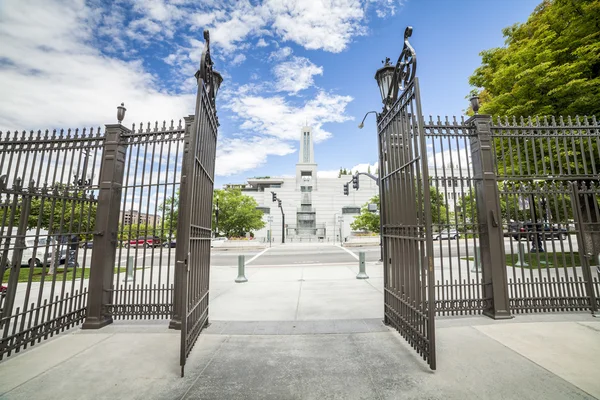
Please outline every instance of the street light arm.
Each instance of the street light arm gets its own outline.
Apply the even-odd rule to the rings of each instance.
[[[379,178],[376,176],[369,173],[359,172],[355,174],[358,176],[359,175],[363,175],[367,176],[376,182],[377,186],[379,186]]]
[[[369,114],[373,113],[377,114],[376,115],[377,120],[379,117],[379,115],[377,111],[370,111],[366,113],[361,122],[358,126],[359,129],[362,129],[364,126],[364,122],[366,118]]]

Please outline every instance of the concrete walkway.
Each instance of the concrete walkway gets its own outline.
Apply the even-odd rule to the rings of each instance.
[[[431,371],[400,335],[382,324],[383,304],[381,263],[368,263],[369,280],[357,280],[358,263],[277,267],[250,263],[247,268],[248,283],[235,284],[236,267],[211,267],[211,324],[198,340],[187,361],[185,378],[180,377],[179,354],[180,334],[167,329],[168,321],[118,321],[98,331],[82,331],[76,328],[0,362],[0,399],[277,399],[587,399],[600,398],[600,321],[585,313],[522,315],[507,321],[494,321],[482,316],[437,318],[437,371]]]
[[[39,345],[0,364],[0,398],[6,399],[371,399],[600,399],[600,379],[597,361],[600,356],[600,323],[588,315],[552,315],[518,318],[522,321],[493,322],[482,317],[438,320],[437,339],[438,371],[431,371],[398,334],[381,325],[378,320],[349,320],[327,325],[327,321],[305,322],[251,322],[215,323],[200,337],[187,362],[185,378],[180,378],[179,357],[179,333],[166,329],[166,321],[147,322],[140,324],[116,323],[100,331],[74,331]]]

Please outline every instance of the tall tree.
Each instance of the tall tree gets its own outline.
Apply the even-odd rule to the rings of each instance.
[[[539,115],[600,115],[600,2],[596,0],[545,0],[539,4],[525,23],[503,28],[506,46],[481,52],[482,64],[469,79],[470,84],[483,91],[480,112],[493,115],[524,117]]]
[[[578,115],[600,115],[600,0],[544,0],[533,12],[526,23],[514,25],[503,30],[506,46],[481,52],[482,64],[468,80],[480,93],[481,113],[519,118],[530,116],[539,117],[520,124],[534,125],[550,125],[545,116],[568,116],[567,125],[579,127],[588,124],[586,120],[577,118],[571,122],[571,117]],[[504,160],[499,166],[500,172],[508,174],[534,174],[538,171],[567,171],[600,171],[600,154],[597,142],[575,136],[569,141],[537,140],[531,145],[515,146],[519,138],[496,139],[495,147],[500,159]],[[585,223],[600,223],[597,197],[592,193],[579,195],[579,204]],[[598,256],[600,252],[600,233],[587,231],[584,235],[588,250]],[[564,218],[571,213],[570,207],[565,206]],[[589,185],[592,180],[580,179],[580,183]]]

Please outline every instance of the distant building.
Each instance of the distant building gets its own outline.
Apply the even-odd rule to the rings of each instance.
[[[350,183],[349,196],[343,195],[343,185],[351,180],[351,175],[343,175],[338,178],[317,178],[317,165],[314,158],[313,134],[310,127],[302,127],[299,156],[295,177],[275,177],[249,178],[246,184],[232,184],[223,186],[226,188],[233,187],[241,189],[244,194],[254,198],[263,212],[265,222],[272,216],[272,223],[267,222],[265,229],[255,232],[255,238],[264,239],[272,236],[275,242],[280,242],[282,233],[282,216],[276,202],[272,202],[272,191],[276,192],[278,198],[282,200],[282,207],[285,214],[285,229],[286,239],[299,240],[309,240],[338,241],[351,235],[350,225],[360,213],[361,206],[368,202],[372,197],[380,193],[376,182],[366,176],[359,176],[359,189],[355,191]]]
[[[157,215],[141,213],[135,210],[131,210],[129,211],[121,212],[120,215],[119,221],[122,221],[124,225],[137,225],[142,224],[150,226],[159,226],[161,223],[161,217]]]

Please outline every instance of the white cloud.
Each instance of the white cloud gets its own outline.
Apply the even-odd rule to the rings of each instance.
[[[285,40],[290,40],[303,46],[307,49],[320,49],[336,53],[345,49],[355,35],[364,35],[366,31],[361,24],[364,14],[363,6],[359,0],[337,0],[325,2],[305,1],[299,0],[284,2],[276,0],[266,0],[265,5],[272,11],[274,21],[271,27]]]
[[[390,16],[394,16],[399,8],[405,4],[405,0],[368,0],[375,8],[376,13],[378,17],[383,18]]]
[[[273,60],[277,61],[282,60],[288,57],[292,54],[293,50],[289,47],[285,46],[274,51],[269,55],[269,60]]]
[[[276,138],[268,138],[255,136],[249,137],[227,138],[219,141],[217,150],[216,175],[223,176],[227,176],[231,175],[255,168],[266,162],[268,155],[272,155],[283,156],[294,152],[295,150],[290,144]]]
[[[352,119],[344,113],[347,105],[353,97],[330,94],[322,91],[317,94],[315,98],[298,107],[290,104],[282,97],[262,97],[253,95],[233,97],[230,98],[226,107],[232,110],[243,121],[240,126],[243,130],[256,132],[286,140],[299,140],[299,128],[306,123],[313,128],[314,137],[316,142],[322,141],[330,137],[331,133],[322,128],[324,123],[333,122],[342,122]]]
[[[0,129],[27,129],[81,127],[85,125],[116,122],[116,106],[124,101],[127,107],[126,122],[177,118],[193,111],[194,95],[171,95],[156,89],[155,77],[145,71],[140,61],[128,62],[103,55],[89,44],[91,32],[86,22],[91,16],[92,10],[73,0],[68,8],[62,1],[51,0],[37,1],[25,1],[4,3],[0,33],[0,58],[4,59],[0,67],[0,87],[11,96],[0,97]]]
[[[277,79],[275,87],[277,91],[285,91],[295,93],[313,86],[313,75],[323,75],[323,68],[317,66],[304,57],[294,57],[292,61],[280,63],[274,69],[274,73]]]
[[[359,172],[368,173],[370,169],[371,174],[375,175],[378,167],[378,161],[373,164],[367,163],[360,163],[355,165],[351,168],[346,170],[349,174],[353,174],[358,171]],[[327,178],[337,178],[339,174],[339,169],[334,170],[326,170],[318,171],[318,177]]]
[[[241,64],[246,60],[246,56],[243,54],[237,54],[233,59],[231,62],[231,63],[233,66],[237,66]]]
[[[256,44],[256,47],[267,47],[268,45],[266,41],[262,38],[260,38]]]

